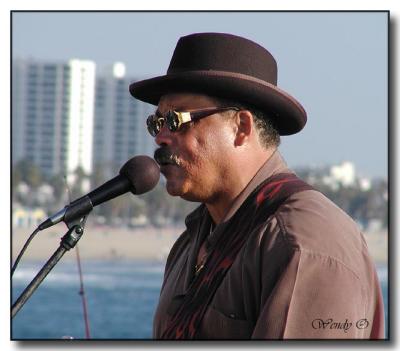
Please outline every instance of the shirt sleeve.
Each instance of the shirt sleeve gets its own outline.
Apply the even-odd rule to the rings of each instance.
[[[370,338],[373,321],[373,316],[368,314],[366,291],[356,274],[342,263],[333,258],[297,248],[274,288],[262,307],[252,335],[253,339],[315,339]]]

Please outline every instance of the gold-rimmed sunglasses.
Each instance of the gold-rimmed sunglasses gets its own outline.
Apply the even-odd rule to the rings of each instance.
[[[163,116],[157,113],[152,115],[148,116],[146,123],[147,123],[147,128],[150,134],[154,137],[159,133],[162,127],[165,123],[167,127],[170,131],[175,132],[179,130],[183,124],[203,118],[211,115],[217,113],[230,110],[234,110],[239,111],[239,108],[235,107],[223,107],[217,108],[211,107],[213,108],[209,108],[187,112],[169,111]]]

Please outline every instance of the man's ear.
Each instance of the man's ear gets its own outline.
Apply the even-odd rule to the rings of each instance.
[[[251,135],[253,131],[254,126],[253,125],[253,118],[251,112],[247,110],[241,110],[236,113],[235,119],[236,127],[235,146],[239,146],[243,145],[248,142],[249,138]]]

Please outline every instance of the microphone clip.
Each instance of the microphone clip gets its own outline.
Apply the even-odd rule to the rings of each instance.
[[[87,216],[93,209],[93,205],[88,195],[80,198],[71,203],[67,208],[65,212],[63,220],[69,229],[73,226],[78,225],[82,223],[85,224]]]
[[[82,236],[84,232],[84,227],[86,220],[86,216],[82,219],[81,223],[73,225],[69,228],[68,232],[62,237],[60,245],[64,247],[67,250],[71,250],[69,249],[74,248]]]
[[[61,245],[67,250],[74,248],[84,233],[84,229],[88,215],[93,208],[92,204],[88,196],[85,196],[73,202],[70,206],[65,213],[63,221],[69,229],[67,233],[62,237],[60,246]]]

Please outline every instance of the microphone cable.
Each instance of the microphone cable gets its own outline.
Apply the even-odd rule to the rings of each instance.
[[[11,269],[11,277],[12,277],[24,253],[32,240],[40,230],[39,228],[36,228],[32,234],[31,234],[18,255]]]

